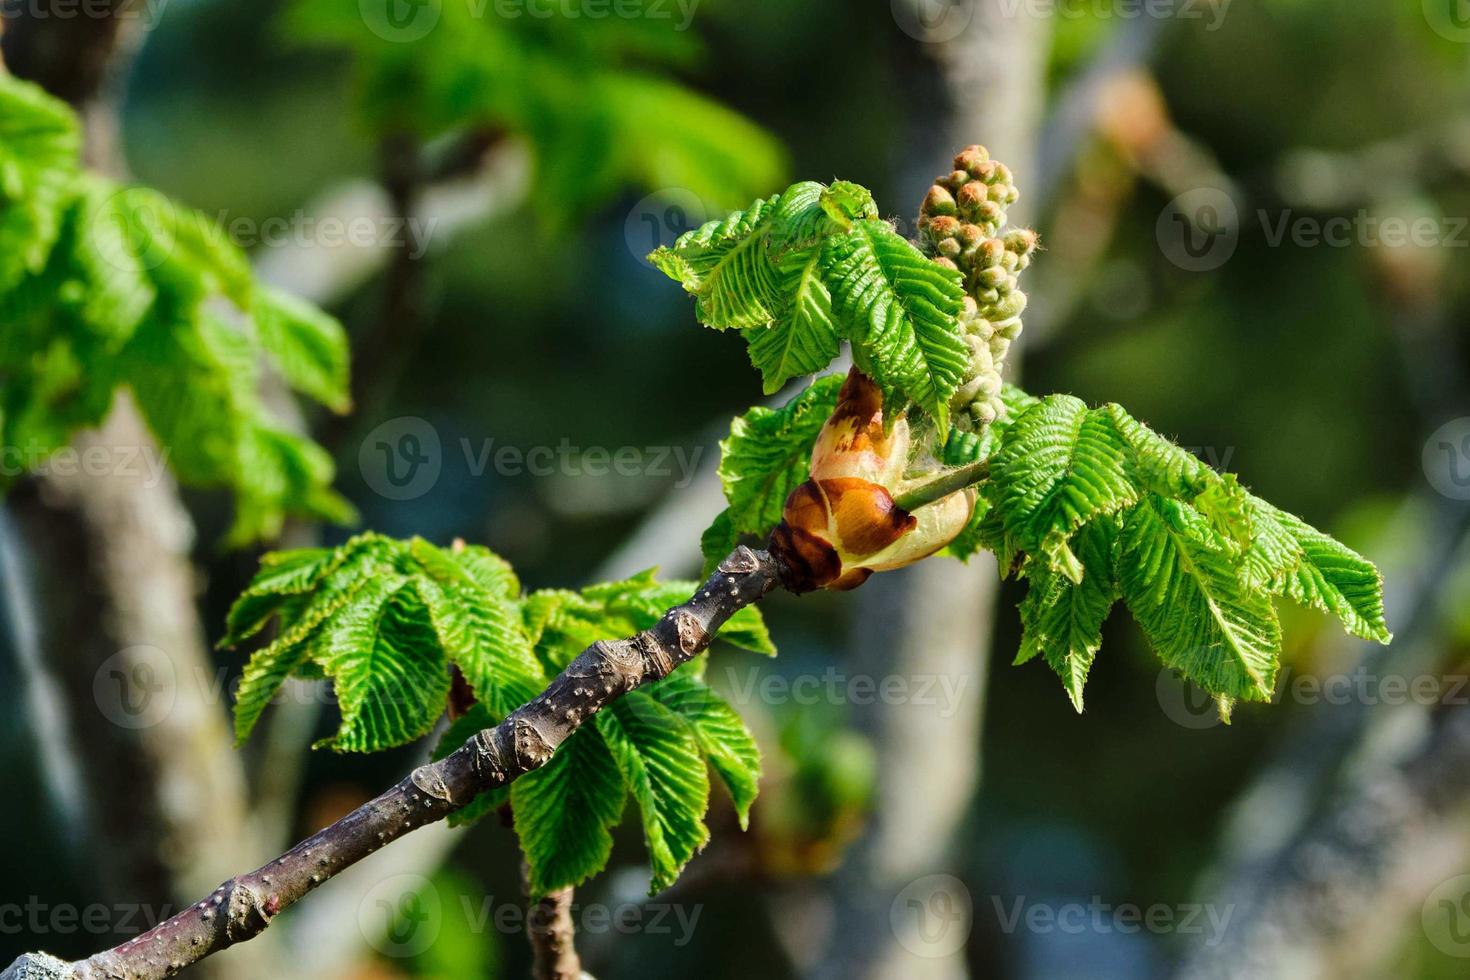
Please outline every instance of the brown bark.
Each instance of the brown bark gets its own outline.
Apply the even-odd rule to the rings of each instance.
[[[580,958],[575,947],[575,927],[573,915],[574,888],[568,887],[552,892],[532,903],[527,924],[528,938],[533,953],[532,974],[533,980],[580,980],[583,974]],[[523,874],[528,882],[528,869],[523,865]]]

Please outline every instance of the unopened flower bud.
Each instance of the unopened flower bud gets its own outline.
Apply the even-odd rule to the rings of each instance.
[[[794,591],[856,588],[874,572],[902,567],[934,553],[951,541],[967,525],[976,500],[973,488],[955,492],[910,514],[894,504],[910,460],[910,429],[905,416],[885,427],[882,393],[872,381],[853,367],[842,388],[836,408],[825,423],[813,447],[809,479],[794,490],[784,504],[783,519],[771,536],[770,549],[782,570],[783,582]]]

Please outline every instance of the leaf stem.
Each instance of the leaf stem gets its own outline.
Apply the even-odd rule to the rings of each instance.
[[[989,468],[988,458],[941,472],[926,481],[915,484],[894,499],[897,507],[910,512],[984,480],[988,476]]]

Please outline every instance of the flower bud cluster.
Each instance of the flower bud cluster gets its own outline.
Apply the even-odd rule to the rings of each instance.
[[[1027,296],[1019,289],[1018,276],[1028,267],[1039,242],[1036,233],[1028,229],[1005,229],[1007,208],[1019,198],[1010,169],[991,158],[984,147],[972,144],[954,158],[954,171],[938,178],[925,197],[918,221],[924,250],[938,263],[961,273],[967,295],[960,321],[972,356],[966,378],[950,402],[957,424],[968,429],[983,427],[1002,415],[1001,370],[1008,350],[1020,332]]]

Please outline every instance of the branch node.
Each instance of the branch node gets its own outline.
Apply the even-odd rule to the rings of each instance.
[[[756,555],[748,546],[740,545],[717,566],[720,572],[733,575],[740,574],[748,574],[757,570],[759,566],[759,561]]]
[[[680,649],[686,658],[694,656],[708,645],[710,639],[707,629],[699,617],[687,609],[681,608],[674,613],[673,619],[677,632]],[[659,676],[665,676],[669,670],[664,670]]]
[[[410,778],[415,787],[429,797],[445,804],[453,804],[452,794],[445,781],[437,768],[431,765],[423,765],[412,771]]]

